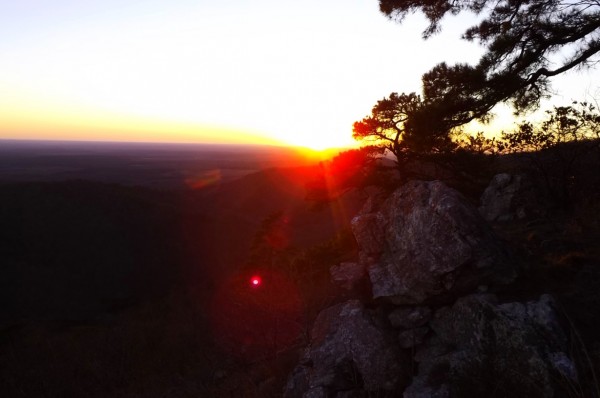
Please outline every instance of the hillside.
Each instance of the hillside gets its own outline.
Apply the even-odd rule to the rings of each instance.
[[[351,293],[330,282],[330,266],[357,260],[356,242],[349,232],[349,222],[374,190],[348,192],[327,206],[316,207],[305,201],[306,184],[318,176],[322,167],[303,165],[270,167],[200,188],[160,189],[95,181],[55,181],[5,182],[0,185],[0,293],[2,302],[0,340],[0,391],[5,395],[118,397],[147,396],[221,396],[278,397],[312,332],[312,324],[321,310],[357,296],[373,308],[381,302],[371,299],[370,287],[364,284]],[[571,183],[573,204],[568,210],[550,205],[527,218],[491,223],[495,234],[528,267],[515,282],[493,292],[504,302],[533,299],[549,292],[560,302],[580,340],[575,341],[578,355],[590,356],[591,366],[584,363],[582,389],[591,392],[591,371],[600,364],[598,280],[600,225],[596,183],[589,175],[596,162],[587,158]],[[495,162],[485,173],[515,172],[526,159],[511,157]],[[469,185],[469,201],[476,206],[486,184]],[[256,291],[249,284],[250,277],[259,273],[265,288]]]
[[[213,377],[209,368],[204,369],[205,355],[211,356],[226,369],[238,369],[238,359],[223,352],[223,346],[212,337],[214,322],[207,312],[219,289],[240,271],[260,225],[268,217],[278,212],[289,220],[285,238],[285,248],[300,251],[329,239],[348,224],[350,217],[359,207],[365,195],[349,194],[333,206],[314,210],[305,200],[305,183],[316,176],[318,165],[266,169],[200,189],[171,190],[94,181],[94,175],[88,180],[47,181],[46,175],[40,177],[42,181],[0,183],[0,285],[1,369],[0,390],[11,396],[24,388],[34,395],[64,396],[65,388],[74,390],[70,394],[92,396],[119,395],[114,384],[118,378],[139,378],[147,383],[159,373],[157,366],[173,374],[180,372],[172,367],[184,366],[199,373],[197,391],[214,390]],[[127,371],[117,374],[108,371],[116,366],[115,359],[129,357]],[[153,387],[157,395],[172,387],[170,375]],[[124,391],[149,391],[132,380]],[[155,353],[144,359],[146,349]],[[64,361],[63,356],[72,356],[74,361]],[[112,341],[110,350],[104,341]],[[221,160],[213,160],[212,168]]]

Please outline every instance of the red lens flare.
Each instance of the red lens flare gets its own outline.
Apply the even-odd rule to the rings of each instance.
[[[274,271],[256,271],[251,274],[235,274],[224,280],[214,293],[210,309],[212,329],[216,340],[222,348],[237,356],[245,358],[254,358],[258,355],[270,355],[295,343],[301,335],[304,322],[304,306],[298,290],[293,281],[288,277]]]
[[[251,276],[250,282],[253,287],[257,287],[261,285],[262,281],[260,277],[261,276],[253,276],[252,278]]]

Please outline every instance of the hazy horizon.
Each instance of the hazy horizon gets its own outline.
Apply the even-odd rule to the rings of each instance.
[[[130,185],[139,185],[154,188],[197,188],[224,183],[266,169],[310,166],[334,156],[345,148],[318,151],[292,146],[279,146],[259,144],[179,143],[144,142],[36,140],[16,140],[0,139],[0,183],[27,181],[60,181],[83,180]]]

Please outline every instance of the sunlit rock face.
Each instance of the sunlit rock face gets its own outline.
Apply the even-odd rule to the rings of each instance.
[[[567,354],[569,345],[554,308],[554,302],[550,296],[544,295],[537,301],[497,304],[494,295],[472,295],[459,299],[454,305],[437,310],[430,324],[433,334],[426,344],[418,349],[414,358],[418,364],[418,374],[404,393],[404,398],[439,397],[468,397],[489,396],[492,391],[495,396],[534,397],[548,397],[561,396],[567,388],[578,384],[576,367]]]
[[[475,207],[456,191],[437,181],[411,181],[399,188],[375,211],[370,203],[352,222],[352,228],[360,250],[360,260],[367,266],[375,298],[386,297],[397,304],[417,304],[436,299],[472,291],[480,284],[511,282],[516,276],[516,267]]]
[[[332,396],[344,392],[381,394],[400,393],[408,383],[410,362],[398,346],[395,332],[379,319],[358,300],[352,300],[323,310],[317,318],[312,330],[311,345],[303,359],[290,378],[284,396],[289,397]]]

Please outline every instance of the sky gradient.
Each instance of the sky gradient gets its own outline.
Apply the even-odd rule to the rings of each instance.
[[[379,12],[377,0],[282,0],[160,1],[122,0],[86,1],[0,0],[0,138],[150,141],[285,144],[322,147],[351,145],[351,123],[367,115],[376,101],[394,91],[420,91],[420,76],[438,62],[476,61],[482,50],[476,45],[459,40],[461,34],[475,19],[465,15],[447,20],[441,34],[425,42],[420,39],[427,22],[419,14],[410,17],[401,25],[389,20]],[[559,104],[596,95],[594,74],[574,72],[555,83]],[[508,123],[500,110],[497,124]]]

